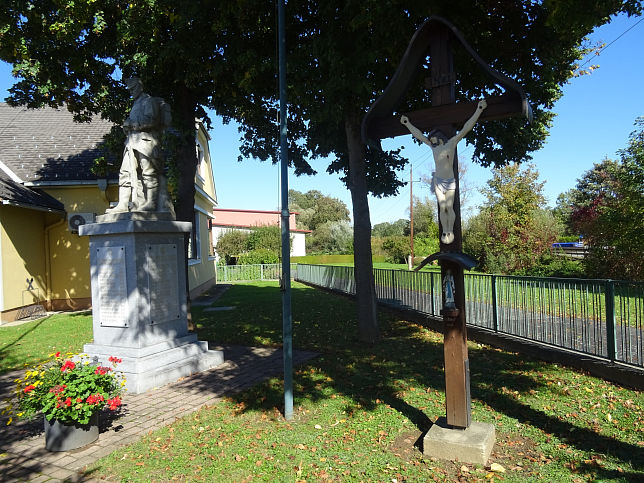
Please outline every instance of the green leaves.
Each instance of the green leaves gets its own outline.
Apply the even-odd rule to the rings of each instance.
[[[579,234],[583,235],[586,243],[590,248],[590,252],[584,261],[589,275],[607,278],[640,280],[644,279],[644,256],[641,249],[641,241],[644,237],[644,159],[644,119],[638,118],[635,123],[637,130],[630,135],[628,147],[618,152],[620,159],[616,161],[606,159],[596,164],[579,179],[575,188],[567,193],[561,202],[563,212],[568,214],[568,224]]]
[[[539,173],[532,164],[522,170],[518,164],[493,169],[493,178],[487,182],[488,188],[482,190],[487,199],[486,204],[477,216],[469,220],[464,235],[465,250],[477,259],[484,270],[493,273],[518,273],[528,271],[538,264],[541,255],[549,253],[551,245],[556,239],[561,229],[553,215],[545,209],[545,200],[542,193],[544,182],[538,181]]]

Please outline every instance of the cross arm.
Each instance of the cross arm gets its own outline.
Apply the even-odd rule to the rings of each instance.
[[[471,116],[477,107],[479,101],[470,101],[431,107],[411,112],[406,114],[412,123],[425,133],[442,125],[451,124],[461,127]],[[478,121],[497,120],[522,114],[532,121],[532,111],[526,100],[519,97],[505,94],[486,98],[488,105],[480,117]],[[391,116],[383,119],[373,121],[367,133],[369,139],[375,140],[409,134],[408,129],[400,123],[400,116]]]

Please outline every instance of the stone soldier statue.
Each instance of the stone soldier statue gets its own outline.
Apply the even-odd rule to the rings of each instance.
[[[440,130],[431,131],[428,138],[403,115],[400,122],[410,131],[415,138],[431,147],[435,163],[435,170],[432,174],[432,186],[438,201],[440,221],[443,230],[440,239],[443,244],[451,244],[454,240],[453,228],[455,220],[455,213],[453,208],[456,186],[456,180],[453,166],[454,156],[458,142],[466,136],[474,126],[483,111],[488,105],[484,98],[478,104],[476,111],[465,123],[462,130],[449,140]]]
[[[126,142],[121,167],[119,173],[119,198],[116,206],[106,211],[106,213],[129,212],[129,202],[133,201],[133,210],[140,211],[170,211],[167,200],[167,187],[164,173],[164,159],[161,148],[161,137],[164,131],[171,123],[170,109],[163,99],[154,97],[144,92],[141,80],[137,78],[129,78],[124,81],[134,101],[133,107],[123,125],[126,136]]]

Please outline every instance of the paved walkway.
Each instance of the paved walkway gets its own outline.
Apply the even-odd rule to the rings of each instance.
[[[67,452],[49,452],[45,450],[43,421],[21,422],[6,426],[6,418],[0,417],[0,482],[23,481],[41,482],[66,481],[92,481],[91,475],[84,474],[83,468],[119,448],[137,440],[149,432],[162,427],[204,406],[216,404],[221,398],[249,388],[270,377],[283,374],[283,358],[281,349],[243,347],[239,346],[211,346],[210,349],[224,350],[225,363],[216,368],[184,378],[179,381],[139,395],[125,395],[123,409],[116,415],[103,412],[100,427],[100,436],[96,442],[83,448]],[[0,402],[11,396],[14,378],[21,377],[20,371],[0,375]],[[316,356],[313,352],[293,351],[293,365],[302,363]]]

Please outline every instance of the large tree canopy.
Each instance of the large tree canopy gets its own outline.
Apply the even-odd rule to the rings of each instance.
[[[166,99],[173,108],[174,127],[180,134],[176,167],[178,174],[177,217],[184,220],[192,219],[196,157],[194,128],[195,116],[210,122],[204,108],[214,108],[223,115],[239,117],[247,103],[260,103],[271,96],[259,86],[253,88],[260,96],[252,100],[244,79],[250,77],[249,68],[255,80],[275,73],[271,58],[273,37],[272,9],[261,10],[262,1],[242,0],[236,2],[151,0],[142,2],[125,2],[118,0],[70,0],[31,2],[7,0],[0,11],[0,59],[12,63],[17,82],[10,90],[9,102],[14,105],[66,107],[80,120],[89,120],[91,115],[98,114],[120,124],[127,114],[130,99],[119,77],[136,75],[142,78],[146,92]],[[247,62],[245,70],[229,68],[225,59],[247,56],[243,43],[254,41],[252,62]]]
[[[415,29],[430,15],[442,15],[459,28],[473,48],[496,69],[517,80],[524,88],[535,111],[536,122],[528,127],[521,118],[478,125],[467,139],[475,144],[475,153],[484,166],[522,160],[543,143],[551,116],[550,111],[582,50],[582,39],[616,12],[639,13],[642,0],[556,0],[504,2],[496,0],[434,0],[427,2],[360,0],[289,0],[287,7],[288,54],[290,158],[299,173],[314,173],[308,158],[332,156],[327,170],[340,173],[351,192],[353,205],[355,262],[360,333],[362,340],[373,341],[378,337],[371,258],[368,192],[378,196],[394,194],[403,183],[396,173],[407,162],[396,153],[367,149],[360,137],[360,123],[365,112],[388,83]],[[119,0],[69,0],[32,2],[6,0],[0,12],[0,58],[14,64],[16,75],[23,79],[11,90],[11,102],[33,106],[65,104],[81,118],[98,111],[118,123],[123,117],[127,101],[124,91],[113,78],[119,69],[124,75],[139,74],[150,92],[171,102],[178,128],[184,135],[180,154],[177,217],[190,220],[194,193],[193,181],[196,167],[193,127],[194,116],[205,116],[204,107],[212,107],[227,120],[233,118],[242,123],[243,137],[242,154],[277,161],[278,132],[274,109],[277,96],[274,15],[272,4],[255,0],[177,2],[173,0],[150,0],[130,3]],[[463,52],[456,51],[458,100],[479,98],[497,90]],[[404,109],[428,105],[422,74]]]
[[[364,145],[360,137],[360,120],[388,83],[416,28],[430,15],[441,15],[460,29],[469,43],[492,67],[514,79],[525,89],[535,114],[535,121],[531,126],[519,118],[478,124],[467,139],[475,145],[475,157],[484,165],[499,166],[528,159],[529,153],[539,148],[545,139],[552,115],[550,111],[561,94],[562,85],[571,77],[575,62],[583,55],[583,39],[597,26],[608,22],[611,15],[620,12],[635,13],[640,11],[643,2],[636,0],[559,0],[503,2],[495,1],[435,0],[428,2],[361,0],[290,0],[287,5],[290,21],[288,26],[289,132],[292,139],[299,139],[301,150],[289,153],[302,172],[310,168],[309,160],[301,157],[308,154],[312,158],[331,156],[327,171],[340,173],[352,195],[354,227],[354,255],[360,339],[371,342],[378,337],[372,271],[368,193],[378,196],[394,194],[403,183],[396,175],[406,162],[398,153],[373,150]],[[476,99],[499,91],[482,70],[462,50],[456,49],[454,62],[457,73],[457,100]],[[266,126],[262,128],[253,127],[251,136],[245,136],[245,152],[266,154],[266,141],[276,146],[277,129]],[[427,73],[420,72],[403,110],[429,106],[431,100],[423,85]]]
[[[312,230],[314,231],[324,223],[340,221],[345,222],[350,221],[349,212],[345,204],[339,199],[323,195],[319,190],[311,190],[305,193],[292,189],[288,191],[289,205],[289,210],[299,212],[296,220],[297,228]]]

